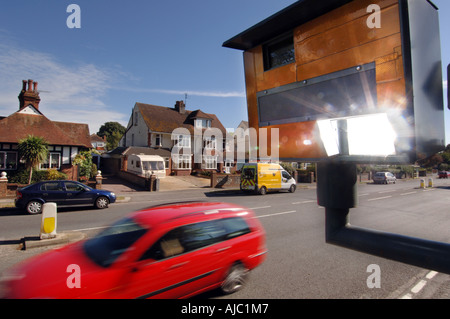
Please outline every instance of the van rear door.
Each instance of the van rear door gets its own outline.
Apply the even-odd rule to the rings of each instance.
[[[243,166],[241,176],[240,186],[241,190],[256,190],[257,181],[257,177],[256,166]]]

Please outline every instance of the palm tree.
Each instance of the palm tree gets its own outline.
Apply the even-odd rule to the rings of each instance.
[[[48,156],[48,145],[47,141],[43,138],[38,136],[28,135],[28,137],[21,140],[19,142],[18,148],[20,156],[25,162],[26,167],[30,170],[29,179],[28,184],[31,184],[32,174],[33,169],[42,162],[46,160]]]

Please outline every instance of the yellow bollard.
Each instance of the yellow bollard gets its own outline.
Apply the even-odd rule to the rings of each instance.
[[[56,234],[57,222],[57,207],[56,203],[45,203],[43,206],[41,222],[40,239],[46,239],[55,238],[57,233]]]
[[[420,188],[423,188],[424,190],[425,186],[425,180],[423,179],[421,179],[420,184]]]
[[[433,188],[433,180],[434,179],[430,178],[428,180],[428,187]]]

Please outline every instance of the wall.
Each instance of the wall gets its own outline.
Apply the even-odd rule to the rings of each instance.
[[[210,186],[214,188],[239,188],[240,186],[240,175],[238,174],[218,174],[214,172],[211,175],[211,182]]]

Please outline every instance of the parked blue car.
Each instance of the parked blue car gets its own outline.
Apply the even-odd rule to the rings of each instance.
[[[24,209],[30,214],[38,214],[42,212],[43,204],[47,202],[53,202],[57,204],[57,206],[83,206],[92,205],[100,209],[107,208],[110,203],[114,203],[116,200],[116,195],[112,192],[104,190],[97,190],[75,181],[70,181],[62,180],[60,181],[44,181],[33,184],[17,190],[16,195],[15,204],[17,208]]]

